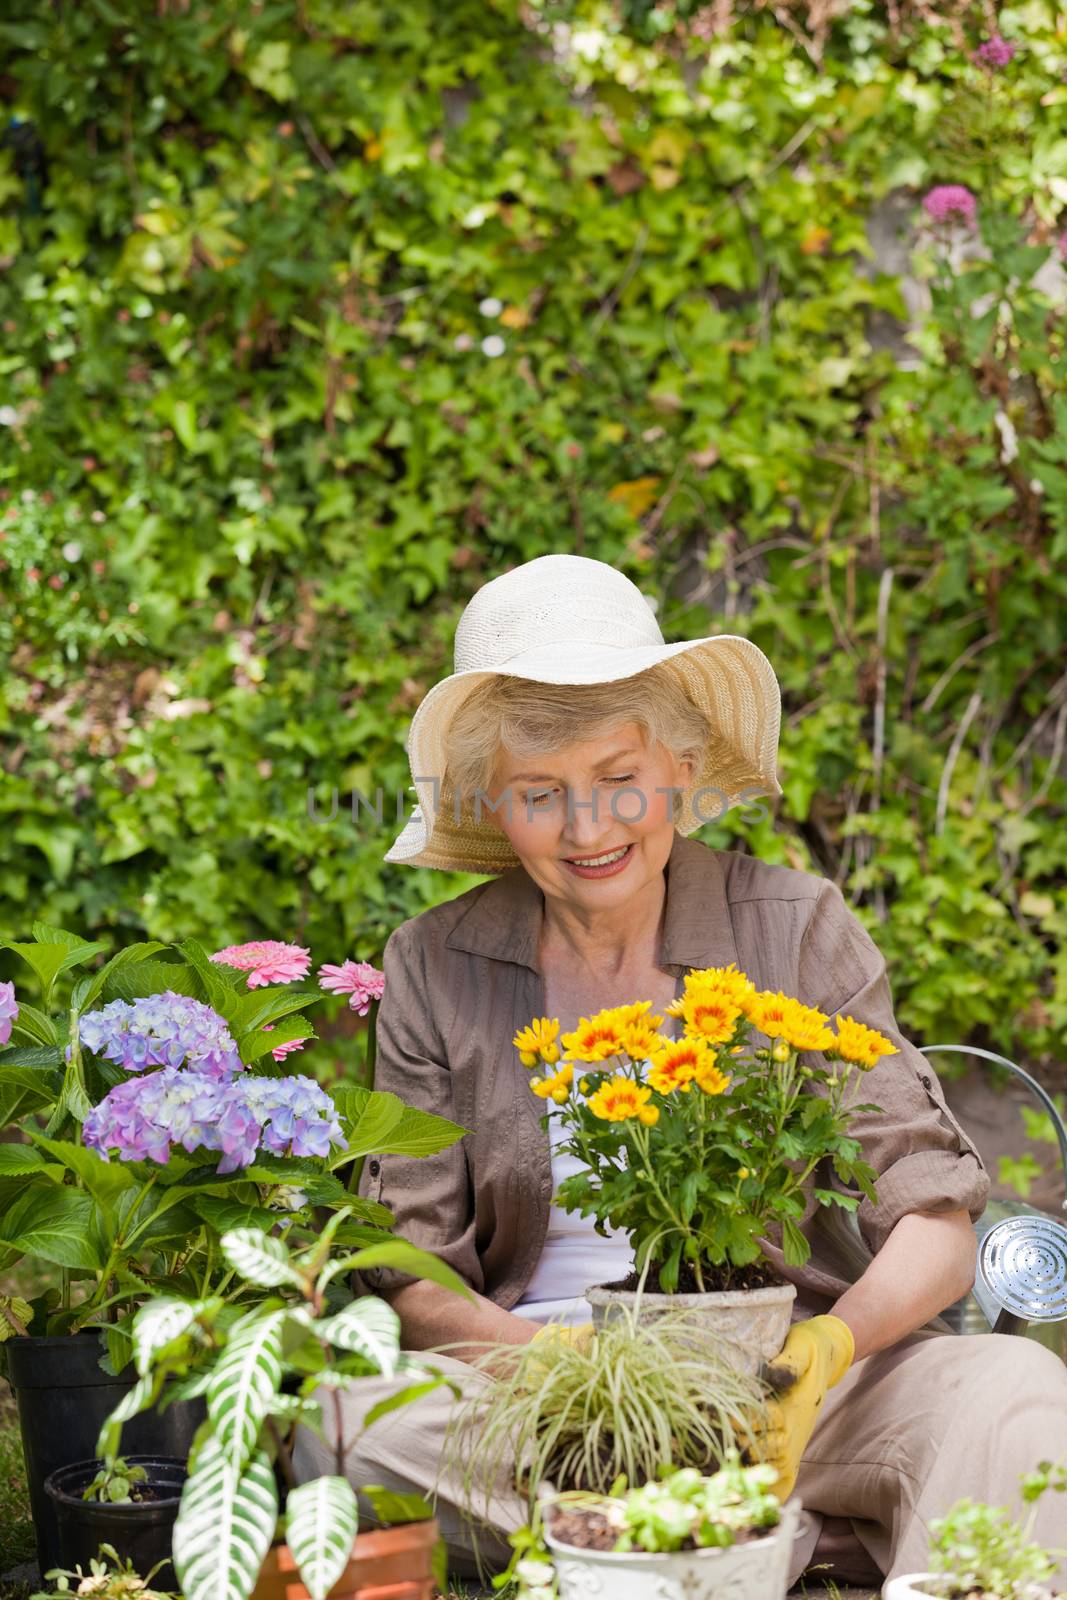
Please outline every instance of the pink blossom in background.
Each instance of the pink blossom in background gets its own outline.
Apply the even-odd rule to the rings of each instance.
[[[0,983],[0,1046],[5,1046],[9,1042],[13,1023],[19,1015],[19,1007],[15,998],[14,984],[10,982]]]
[[[248,973],[247,986],[251,988],[266,986],[273,983],[287,983],[306,977],[310,967],[310,949],[276,940],[264,940],[229,946],[211,955],[212,960]]]
[[[936,222],[943,222],[954,215],[961,216],[968,225],[973,225],[977,215],[977,201],[973,193],[963,185],[941,185],[931,189],[923,199],[922,204],[928,215]]]
[[[1000,68],[1007,65],[1017,53],[1018,46],[1004,39],[998,32],[976,50],[974,59],[984,65],[994,68]]]
[[[319,970],[320,987],[335,993],[349,995],[349,1007],[362,1016],[367,1016],[371,1000],[380,1000],[384,989],[384,975],[369,963],[347,960],[340,965],[324,964]]]
[[[283,1061],[287,1055],[304,1049],[305,1041],[299,1039],[286,1042],[270,1051],[275,1061]],[[275,1024],[263,1024],[263,1031],[273,1031]]]

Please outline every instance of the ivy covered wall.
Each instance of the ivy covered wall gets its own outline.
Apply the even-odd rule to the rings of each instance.
[[[667,637],[741,631],[768,652],[783,682],[782,801],[763,825],[730,816],[705,837],[836,877],[890,958],[901,1018],[925,1039],[970,1036],[1051,1061],[1066,1031],[1067,404],[1061,260],[1067,252],[1067,31],[1055,5],[886,12],[874,5],[758,10],[727,21],[723,7],[502,0],[240,0],[222,7],[193,0],[8,0],[0,26],[0,584],[0,924],[24,931],[34,914],[98,937],[298,938],[324,959],[376,955],[398,920],[474,881],[381,866],[396,825],[351,824],[346,797],[407,784],[403,734],[418,697],[447,670],[457,610],[485,577],[545,551],[574,550],[618,564],[657,598]]]

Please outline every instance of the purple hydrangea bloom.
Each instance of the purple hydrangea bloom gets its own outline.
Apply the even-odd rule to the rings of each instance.
[[[955,184],[937,186],[930,190],[924,198],[922,204],[929,216],[936,222],[944,222],[954,215],[958,215],[969,225],[973,225],[977,215],[977,201],[975,196],[966,186]]]
[[[975,59],[988,67],[998,69],[1007,65],[1017,53],[1018,46],[1007,40],[998,32],[980,46],[975,53]]]
[[[84,1142],[106,1157],[112,1150],[127,1162],[148,1159],[165,1165],[174,1147],[221,1153],[217,1171],[224,1175],[252,1164],[260,1150],[282,1156],[327,1156],[334,1145],[343,1145],[344,1138],[333,1102],[314,1080],[300,1075],[280,1080],[248,1077],[229,1082],[210,1073],[168,1067],[117,1086],[90,1112],[83,1126]]]
[[[11,1035],[13,1022],[18,1018],[19,1008],[15,998],[14,984],[10,982],[0,983],[0,1047],[8,1045]]]
[[[212,1008],[193,998],[168,991],[129,1002],[117,999],[96,1012],[87,1013],[80,1021],[80,1039],[88,1049],[121,1066],[127,1072],[140,1072],[149,1068],[189,1066],[199,1072],[226,1079],[244,1067],[225,1020]]]

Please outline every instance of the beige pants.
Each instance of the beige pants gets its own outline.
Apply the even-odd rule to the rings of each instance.
[[[891,1349],[859,1362],[827,1397],[799,1474],[796,1493],[806,1510],[795,1548],[790,1581],[794,1583],[812,1559],[823,1518],[850,1518],[855,1536],[887,1578],[927,1569],[929,1523],[964,1496],[1019,1510],[1018,1478],[1044,1460],[1067,1460],[1067,1367],[1053,1352],[1028,1339],[999,1335],[961,1336],[919,1332]],[[525,1504],[505,1481],[488,1509],[488,1529],[475,1531],[458,1508],[456,1486],[437,1470],[453,1397],[445,1387],[383,1417],[360,1437],[360,1419],[372,1404],[400,1386],[396,1381],[369,1379],[344,1400],[345,1439],[357,1440],[345,1463],[352,1483],[418,1490],[434,1498],[453,1571],[471,1571],[474,1551],[495,1571],[510,1557],[505,1535],[526,1521]],[[298,1441],[295,1466],[300,1481],[334,1469],[334,1407],[323,1407],[329,1445],[303,1430]],[[1047,1547],[1067,1547],[1067,1497],[1051,1492],[1040,1501],[1034,1536]],[[427,1356],[469,1395],[478,1394],[488,1380],[456,1360]],[[1067,1554],[1060,1560],[1059,1583],[1067,1585]]]

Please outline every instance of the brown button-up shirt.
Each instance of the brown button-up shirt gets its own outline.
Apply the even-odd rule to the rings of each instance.
[[[423,1159],[379,1154],[365,1164],[360,1190],[394,1211],[398,1233],[448,1262],[475,1290],[507,1309],[520,1300],[545,1244],[552,1193],[548,1135],[540,1123],[545,1107],[533,1094],[511,1042],[514,1032],[546,1009],[538,955],[544,907],[543,893],[520,867],[403,923],[390,937],[384,955],[385,988],[379,1015],[376,1087],[464,1125],[470,1132],[451,1148]],[[826,880],[676,835],[666,870],[666,901],[658,966],[676,976],[679,995],[688,970],[736,963],[761,989],[780,990],[830,1014],[849,1014],[891,1038],[899,1053],[885,1058],[864,1077],[861,1099],[883,1109],[856,1117],[852,1129],[877,1177],[877,1204],[862,1200],[857,1219],[868,1250],[877,1252],[899,1219],[907,1213],[967,1209],[974,1220],[983,1212],[989,1185],[979,1154],[948,1109],[932,1066],[896,1027],[884,959],[835,886]],[[808,1309],[824,1309],[855,1279],[858,1264],[810,1196],[802,1226],[814,1249],[804,1268],[788,1268],[770,1239],[766,1253]],[[368,1274],[376,1288],[405,1282],[397,1273]],[[830,1173],[818,1172],[819,1184],[840,1186]]]

